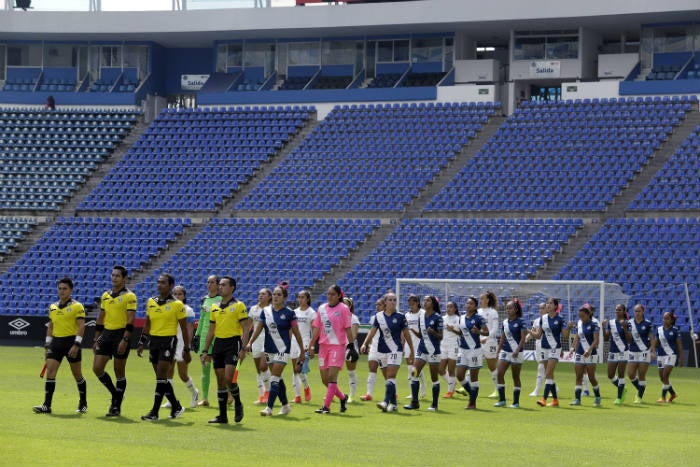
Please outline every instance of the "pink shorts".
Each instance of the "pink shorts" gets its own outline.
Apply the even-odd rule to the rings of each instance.
[[[345,346],[341,345],[321,344],[319,348],[319,368],[322,370],[331,367],[335,367],[342,368],[345,360]]]

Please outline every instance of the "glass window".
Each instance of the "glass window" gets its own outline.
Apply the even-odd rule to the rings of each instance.
[[[5,80],[6,78],[5,60],[6,50],[5,46],[1,45],[0,46],[0,80]]]
[[[266,67],[269,65],[270,59],[274,59],[275,45],[270,43],[247,43],[244,52],[244,66],[261,66]]]
[[[442,46],[443,38],[433,38],[431,39],[414,39],[411,51],[411,58],[412,62],[442,61]]]
[[[310,43],[289,43],[288,50],[288,65],[320,65],[320,47],[318,42],[312,42]]]
[[[148,64],[148,59],[149,51],[148,46],[125,46],[124,51],[124,68],[136,68],[139,80],[143,79],[147,75],[149,67]]]
[[[49,67],[69,67],[74,66],[73,53],[73,46],[65,44],[46,44],[44,49],[45,53],[44,62],[44,66]]]
[[[100,67],[122,67],[121,58],[121,46],[100,46]]]
[[[216,58],[216,72],[226,72],[227,50],[227,45],[223,44],[219,44],[217,47]]]
[[[545,37],[538,37],[536,38],[515,38],[513,56],[514,60],[520,60],[545,59]]]
[[[40,67],[42,64],[42,44],[29,44],[27,45],[11,45],[7,46],[7,66],[25,66]]]
[[[242,66],[243,60],[243,49],[242,44],[229,44],[227,52],[227,67],[238,67]]]
[[[377,57],[377,62],[393,62],[393,41],[379,41],[377,46],[378,50]]]
[[[546,59],[578,59],[578,37],[548,37],[546,43]]]
[[[410,40],[398,40],[394,42],[394,62],[405,62],[409,61],[410,45]]]
[[[358,42],[352,41],[328,41],[322,43],[322,52],[321,61],[322,65],[331,65],[354,64],[356,60],[357,48]]]

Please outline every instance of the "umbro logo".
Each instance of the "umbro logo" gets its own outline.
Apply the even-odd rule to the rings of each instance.
[[[18,318],[8,323],[10,327],[14,328],[15,330],[20,331],[25,328],[31,325],[30,324],[30,323],[25,320]]]

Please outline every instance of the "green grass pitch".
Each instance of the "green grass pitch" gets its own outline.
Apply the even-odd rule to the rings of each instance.
[[[520,410],[493,407],[493,400],[486,398],[493,388],[489,378],[482,374],[482,392],[477,411],[465,411],[466,399],[458,396],[451,400],[441,399],[438,413],[427,412],[429,401],[424,400],[420,411],[413,412],[401,409],[396,413],[382,413],[372,402],[351,404],[346,414],[339,414],[337,401],[327,417],[312,412],[321,405],[324,392],[317,372],[317,360],[312,361],[312,402],[294,406],[290,416],[259,417],[260,408],[252,403],[257,395],[251,358],[243,363],[239,380],[246,413],[243,423],[223,426],[206,424],[218,413],[214,407],[189,409],[177,420],[162,419],[156,423],[142,422],[139,417],[150,409],[155,384],[153,372],[146,358],[140,359],[133,352],[127,366],[128,386],[121,419],[104,418],[110,397],[91,371],[92,351],[84,350],[83,372],[88,382],[88,414],[76,414],[77,390],[65,360],[60,368],[51,416],[34,414],[30,408],[43,401],[43,382],[38,376],[43,360],[43,348],[2,347],[0,365],[2,436],[0,466],[225,466],[446,466],[636,466],[700,466],[700,370],[675,368],[671,379],[680,397],[672,404],[655,404],[661,389],[655,366],[650,368],[644,406],[632,406],[631,390],[624,407],[613,406],[615,390],[603,373],[603,366],[598,366],[603,402],[601,409],[592,407],[592,397],[585,397],[581,407],[569,407],[573,389],[573,367],[563,363],[558,366],[557,381],[562,391],[560,408],[540,408],[528,394],[534,385],[535,363],[527,362],[523,370],[523,395]],[[358,396],[364,392],[367,371],[365,355],[358,364],[359,387]],[[397,380],[401,405],[408,390],[404,365]],[[176,394],[184,402],[190,398],[182,382],[175,381]],[[196,360],[189,371],[199,387],[200,368]],[[383,397],[384,385],[380,374],[374,399]],[[290,367],[285,372],[288,389],[292,391]],[[339,384],[345,391],[348,377],[343,373]],[[511,395],[510,372],[506,376],[508,399]],[[215,400],[214,385],[209,400]],[[167,408],[160,414],[167,417]]]

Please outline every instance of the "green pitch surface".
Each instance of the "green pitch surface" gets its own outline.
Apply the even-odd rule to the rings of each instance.
[[[438,413],[427,412],[430,402],[423,399],[420,411],[400,410],[396,413],[382,413],[373,402],[351,404],[345,414],[339,414],[337,401],[330,416],[313,413],[321,405],[324,392],[317,372],[317,360],[312,361],[312,402],[296,405],[288,416],[261,417],[254,401],[257,395],[255,378],[250,358],[243,363],[239,380],[245,407],[244,422],[230,425],[210,425],[206,422],[218,413],[215,407],[188,409],[179,420],[167,420],[168,409],[162,409],[160,422],[142,422],[139,417],[150,410],[155,383],[151,364],[132,353],[127,366],[128,389],[120,418],[104,418],[109,404],[108,393],[91,371],[92,351],[84,351],[83,371],[88,383],[88,413],[75,414],[78,399],[76,386],[65,361],[59,370],[52,415],[33,414],[31,407],[43,401],[43,381],[38,377],[43,361],[43,348],[2,347],[0,365],[0,412],[2,419],[1,466],[224,466],[465,466],[645,466],[700,466],[700,370],[675,368],[671,379],[680,397],[672,404],[656,404],[661,388],[655,367],[650,368],[645,404],[634,407],[631,387],[624,407],[613,406],[615,390],[598,366],[603,400],[601,408],[593,408],[593,397],[584,397],[582,407],[569,407],[573,391],[573,367],[569,364],[559,364],[556,380],[562,391],[560,408],[540,408],[529,395],[535,380],[535,363],[525,363],[521,409],[493,408],[494,400],[485,397],[492,392],[492,381],[482,373],[482,389],[477,411],[465,411],[466,399],[458,395],[452,400],[441,399]],[[359,383],[358,396],[364,392],[367,372],[365,356],[358,364]],[[400,404],[406,403],[407,386],[405,365],[398,379]],[[175,380],[176,395],[185,403],[190,395],[179,380]],[[191,365],[191,374],[199,387],[200,365],[196,362]],[[383,378],[379,376],[374,400],[383,398]],[[506,379],[509,404],[513,387],[508,372]],[[289,367],[283,375],[291,392],[291,372]],[[347,387],[347,376],[343,372],[340,383],[344,391]],[[215,387],[210,388],[210,400],[215,402]]]

